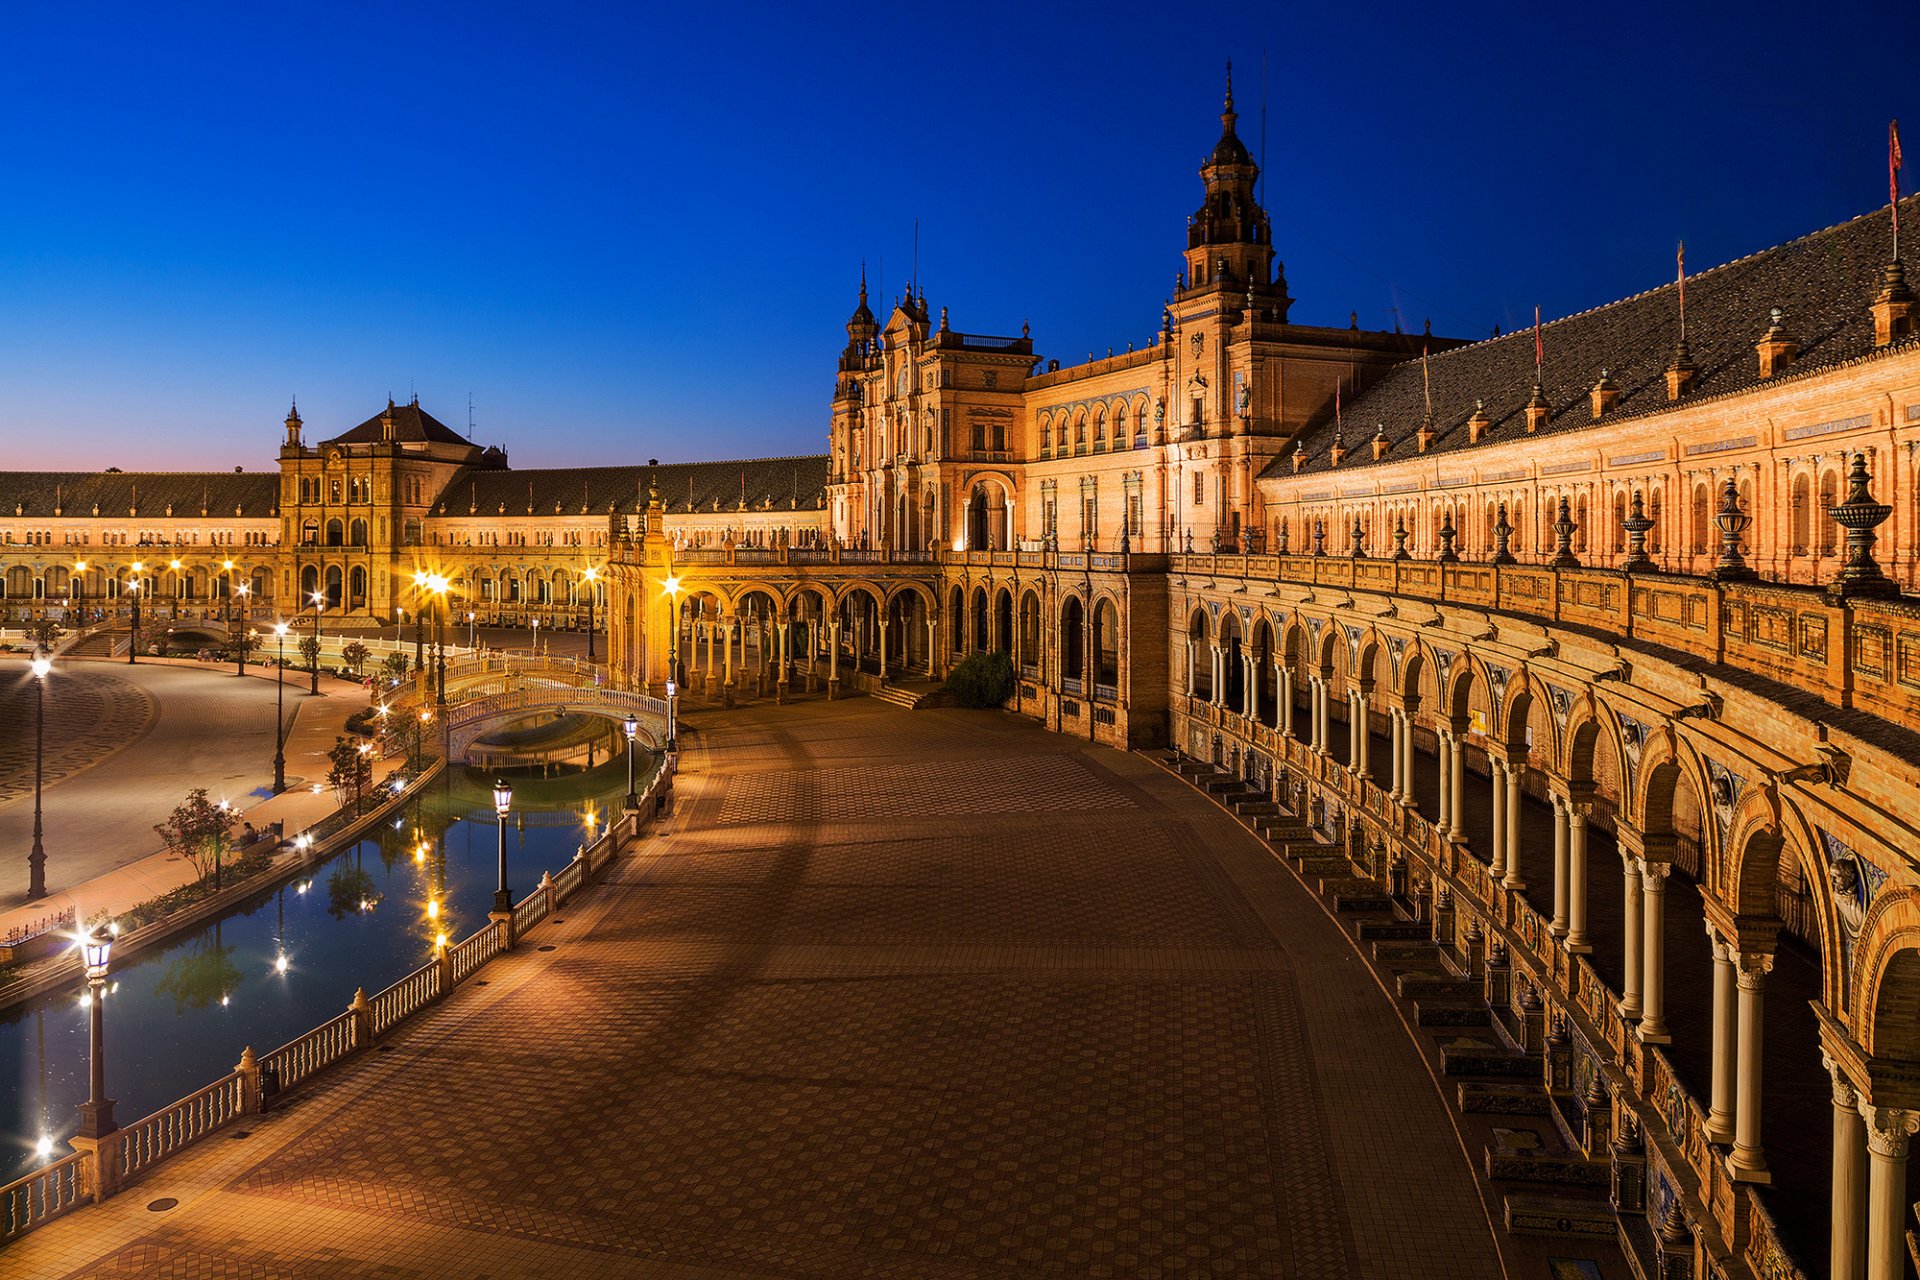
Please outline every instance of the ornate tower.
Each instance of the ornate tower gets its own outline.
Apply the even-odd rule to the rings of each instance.
[[[1263,307],[1277,307],[1279,320],[1284,323],[1287,301],[1281,281],[1277,299],[1271,296],[1273,254],[1269,216],[1256,201],[1255,190],[1260,171],[1243,142],[1238,138],[1229,64],[1220,138],[1199,171],[1205,185],[1204,204],[1190,217],[1186,254],[1188,290],[1223,289],[1243,294],[1255,290]]]

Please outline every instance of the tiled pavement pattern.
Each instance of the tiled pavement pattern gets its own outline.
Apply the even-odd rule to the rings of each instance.
[[[557,948],[507,956],[442,1009],[232,1141],[212,1140],[113,1201],[47,1227],[0,1258],[31,1276],[293,1276],[1016,1277],[1498,1277],[1503,1271],[1473,1174],[1405,1031],[1334,927],[1262,847],[1207,801],[1147,763],[986,713],[900,711],[861,699],[692,717],[677,815],[534,941]],[[1102,797],[1097,806],[1060,807],[1062,787]],[[1034,801],[1015,813],[1002,804],[1024,785]],[[160,1195],[181,1199],[168,1213],[143,1208]]]
[[[59,664],[49,674],[45,698],[43,780],[48,785],[92,766],[103,756],[140,737],[156,716],[155,700],[146,692],[95,665]],[[9,661],[0,666],[0,741],[0,805],[32,796],[35,749],[35,683],[24,660]]]

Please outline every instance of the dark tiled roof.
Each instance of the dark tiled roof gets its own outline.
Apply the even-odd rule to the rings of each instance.
[[[393,415],[396,441],[406,442],[426,442],[471,446],[471,442],[421,409],[417,402],[397,406],[390,402],[388,408],[359,425],[324,443],[379,443],[384,439],[381,420],[388,412]]]
[[[818,510],[824,502],[829,463],[825,454],[793,457],[675,464],[524,470],[462,469],[451,481],[435,507],[435,515],[458,516],[482,514],[534,515],[605,513],[612,509],[630,513],[645,508],[650,473],[669,514],[686,513],[690,497],[695,512],[730,511],[738,511],[744,490],[748,510],[794,510]]]
[[[1890,248],[1889,215],[1886,208],[1687,278],[1687,339],[1697,371],[1694,386],[1674,407],[1708,396],[1750,388],[1760,382],[1755,345],[1768,328],[1770,308],[1783,308],[1785,330],[1800,348],[1788,373],[1837,364],[1872,351],[1874,335],[1869,306],[1880,291]],[[1668,407],[1665,373],[1672,361],[1678,336],[1677,284],[1671,284],[1543,325],[1544,393],[1552,413],[1540,436],[1595,428]],[[1493,424],[1481,446],[1526,438],[1524,409],[1535,384],[1533,333],[1529,328],[1433,356],[1428,362],[1437,435],[1428,456],[1469,448],[1467,423],[1479,398]],[[1370,443],[1380,423],[1394,445],[1382,463],[1419,456],[1412,438],[1425,415],[1421,363],[1416,359],[1397,366],[1345,407],[1343,472],[1373,464]],[[1327,472],[1335,427],[1330,413],[1302,434],[1307,472]],[[1616,407],[1596,423],[1591,416],[1589,392],[1604,368],[1621,394]],[[1270,464],[1263,475],[1276,478],[1293,474],[1289,450]],[[1920,194],[1901,201],[1909,221],[1920,226]]]
[[[227,472],[196,473],[46,472],[0,472],[0,521],[15,517],[16,508],[26,517],[44,519],[92,517],[97,503],[100,517],[128,517],[129,509],[137,504],[141,518],[163,518],[170,504],[176,519],[198,518],[204,506],[210,518],[234,516],[238,507],[247,517],[266,517],[274,514],[279,484],[278,472]],[[64,512],[60,518],[53,515],[57,506]]]

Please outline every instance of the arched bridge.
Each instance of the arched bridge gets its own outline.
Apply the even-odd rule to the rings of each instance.
[[[447,705],[445,726],[450,760],[464,760],[476,739],[507,722],[537,712],[585,714],[622,722],[631,714],[639,724],[638,737],[650,750],[662,750],[670,735],[670,708],[666,700],[633,692],[592,685],[577,685],[555,680],[522,677],[510,688],[491,691]]]

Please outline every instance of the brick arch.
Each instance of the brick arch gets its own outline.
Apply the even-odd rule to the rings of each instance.
[[[1875,897],[1856,941],[1851,1002],[1854,1037],[1869,1056],[1920,1065],[1920,889],[1886,887]]]
[[[1594,698],[1590,691],[1583,691],[1575,700],[1569,712],[1567,729],[1563,737],[1561,767],[1563,775],[1571,786],[1577,789],[1597,790],[1603,773],[1598,764],[1604,758],[1611,766],[1610,775],[1624,788],[1628,777],[1624,744],[1620,738],[1618,720],[1605,705]],[[1616,808],[1624,812],[1630,799],[1624,792],[1611,798]]]
[[[1711,788],[1706,769],[1696,751],[1676,734],[1670,725],[1663,725],[1651,733],[1643,750],[1633,820],[1642,832],[1655,836],[1679,834],[1676,818],[1684,797],[1690,796],[1700,817],[1701,882],[1713,883],[1720,877],[1720,853],[1711,804]]]

